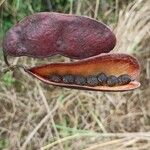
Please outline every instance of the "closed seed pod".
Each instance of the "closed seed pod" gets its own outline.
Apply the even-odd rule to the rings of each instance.
[[[8,55],[15,56],[28,56],[32,57],[43,58],[58,54],[66,56],[70,58],[81,59],[86,58],[97,55],[101,53],[106,53],[112,50],[116,44],[116,40],[115,36],[108,27],[104,24],[88,17],[78,16],[74,15],[70,15],[58,13],[43,12],[41,13],[36,13],[32,15],[25,18],[9,30],[4,37],[3,46],[5,57]]]

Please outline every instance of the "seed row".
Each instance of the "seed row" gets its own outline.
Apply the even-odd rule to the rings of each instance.
[[[60,82],[68,84],[70,84],[85,85],[92,86],[105,85],[110,86],[121,85],[125,85],[131,82],[131,77],[129,75],[125,74],[121,75],[118,77],[117,77],[113,75],[108,76],[104,73],[101,73],[97,75],[90,75],[86,77],[81,75],[73,75],[69,74],[62,76],[56,74],[54,75],[49,76],[48,79],[54,82],[56,82],[60,83]]]

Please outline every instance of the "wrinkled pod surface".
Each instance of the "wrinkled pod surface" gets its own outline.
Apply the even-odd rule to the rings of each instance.
[[[104,24],[93,19],[86,17],[81,16],[71,15],[57,13],[41,12],[43,13],[38,13],[28,16],[21,21],[10,29],[6,34],[4,38],[3,44],[4,56],[5,62],[9,65],[7,58],[8,55],[18,57],[22,56],[26,56],[38,58],[43,58],[51,56],[58,54],[69,57],[69,58],[82,59],[76,62],[66,63],[53,63],[41,66],[37,66],[32,68],[25,68],[24,70],[35,77],[46,83],[63,87],[81,89],[87,90],[106,91],[122,91],[131,90],[136,88],[140,86],[140,83],[136,80],[139,74],[139,66],[138,62],[134,57],[124,54],[100,54],[110,52],[114,47],[116,43],[116,37],[108,27]]]
[[[58,54],[63,55],[70,58],[81,59],[86,58],[97,55],[101,53],[106,53],[112,50],[116,44],[116,40],[115,36],[107,26],[102,23],[87,17],[71,15],[57,13],[41,12],[43,13],[38,13],[28,16],[21,21],[9,30],[6,34],[3,42],[3,46],[5,55],[17,56],[28,56],[32,57],[43,58]]]

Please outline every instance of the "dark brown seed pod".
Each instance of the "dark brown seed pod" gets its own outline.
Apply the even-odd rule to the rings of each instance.
[[[131,76],[130,76],[126,74],[122,74],[124,75],[120,75],[118,78],[119,84],[121,85],[125,85],[131,82]]]
[[[87,81],[86,78],[86,77],[80,75],[76,75],[78,76],[75,76],[75,84],[80,85],[85,85]]]
[[[106,74],[105,73],[101,73],[97,75],[97,79],[98,79],[100,85],[102,85],[106,84],[108,78]]]
[[[107,85],[110,86],[114,86],[118,84],[119,82],[117,77],[112,75],[108,77],[107,81]]]
[[[36,13],[27,17],[26,17],[9,30],[4,37],[3,46],[5,56],[9,55],[14,56],[28,56],[32,57],[43,58],[58,54],[66,56],[70,58],[81,59],[86,58],[97,55],[101,53],[106,53],[112,50],[116,43],[116,37],[106,25],[102,23],[88,17],[72,15],[65,14],[59,13],[41,12],[43,13]]]
[[[63,82],[69,84],[70,82],[70,84],[74,83],[74,78],[75,80],[74,76],[69,74],[70,75],[64,75],[63,78]]]

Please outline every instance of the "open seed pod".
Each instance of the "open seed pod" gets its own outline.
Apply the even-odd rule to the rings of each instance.
[[[34,14],[25,18],[9,30],[4,37],[3,46],[5,63],[9,65],[7,58],[8,55],[18,57],[22,56],[26,56],[38,58],[43,58],[58,54],[69,57],[69,58],[82,59],[78,61],[69,63],[53,63],[41,66],[37,66],[32,68],[25,68],[24,70],[35,77],[46,83],[63,87],[81,89],[101,91],[122,91],[131,90],[136,88],[140,86],[140,83],[136,80],[139,74],[139,66],[138,62],[134,57],[124,54],[100,54],[110,52],[114,47],[116,43],[116,37],[106,25],[93,19],[87,17],[72,15],[68,15],[64,14],[56,13],[43,12]]]
[[[26,71],[27,72],[37,78],[46,83],[59,86],[70,88],[82,89],[100,91],[125,91],[134,89],[140,86],[140,83],[135,79],[138,77],[139,73],[139,65],[136,59],[135,58],[125,54],[104,54],[70,63],[53,63],[37,67],[34,67],[29,69],[25,69]],[[128,80],[125,81],[123,77],[119,81],[120,78],[122,74],[122,77],[129,75],[128,76]],[[117,81],[112,80],[108,80],[110,79],[112,75],[116,77]],[[99,80],[99,75],[103,75],[102,74],[106,75],[107,79],[106,80],[102,76]],[[113,82],[115,84],[110,84],[110,82],[112,83]],[[97,79],[94,78],[96,77]],[[104,79],[105,81],[103,82]]]

